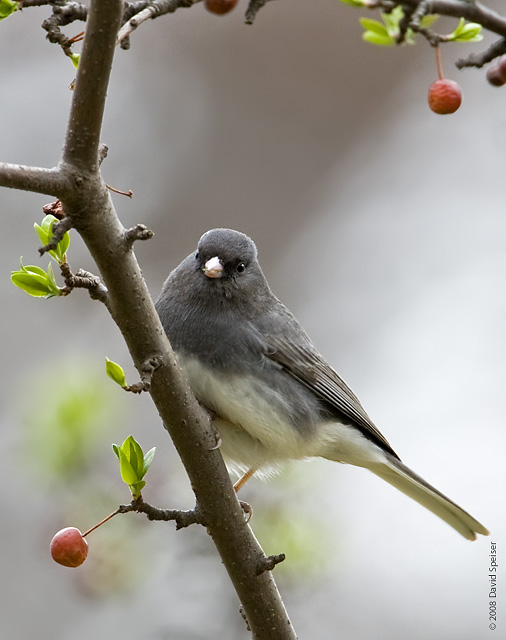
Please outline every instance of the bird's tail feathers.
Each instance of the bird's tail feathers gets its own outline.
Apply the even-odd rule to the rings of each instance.
[[[438,516],[468,540],[476,540],[476,534],[489,535],[489,531],[479,522],[468,513],[432,486],[406,466],[400,461],[387,453],[385,462],[373,464],[367,467],[375,474]]]

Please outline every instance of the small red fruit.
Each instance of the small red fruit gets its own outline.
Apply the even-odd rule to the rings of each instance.
[[[460,86],[454,81],[443,78],[433,83],[429,88],[428,99],[429,106],[431,110],[438,114],[449,114],[453,113],[460,107],[462,100],[462,92]]]
[[[486,75],[488,82],[494,86],[503,86],[506,82],[506,56],[502,56],[497,63],[488,69]]]
[[[67,527],[56,533],[51,542],[50,547],[52,557],[58,563],[64,566],[71,567],[76,567],[81,565],[86,559],[88,552],[88,544],[86,540],[78,529],[73,527]]]
[[[498,64],[488,68],[486,75],[487,80],[491,85],[499,87],[504,85],[506,81],[502,76]]]
[[[223,15],[229,12],[234,9],[238,2],[238,0],[205,0],[204,4],[206,9],[211,12],[218,15]]]

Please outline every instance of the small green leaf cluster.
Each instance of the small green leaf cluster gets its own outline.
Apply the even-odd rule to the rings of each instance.
[[[456,42],[477,42],[482,40],[483,38],[481,25],[477,23],[467,23],[464,18],[460,18],[459,24],[454,31],[446,36],[444,40]]]
[[[46,246],[51,240],[53,236],[53,231],[52,231],[54,224],[59,220],[54,216],[50,214],[45,216],[40,226],[36,223],[34,224],[34,228],[38,235],[43,246]],[[55,250],[48,251],[51,257],[60,264],[66,263],[66,253],[68,249],[70,241],[69,233],[67,231],[62,239],[58,244]]]
[[[0,20],[4,19],[8,17],[18,9],[18,2],[10,0],[0,0]]]
[[[63,295],[62,289],[57,286],[51,264],[50,262],[46,271],[37,266],[31,265],[25,267],[20,258],[20,269],[11,273],[11,280],[13,284],[33,297],[38,297],[49,298]],[[34,227],[38,235],[40,240],[44,246],[49,243],[53,235],[53,225],[58,221],[56,217],[48,214],[43,220],[40,226],[35,222]],[[67,262],[66,254],[71,240],[67,231],[62,239],[58,244],[55,250],[49,251],[50,256],[60,265]]]
[[[30,295],[34,297],[42,297],[47,299],[56,296],[62,295],[61,289],[57,286],[51,264],[50,262],[46,273],[42,268],[32,265],[24,267],[21,257],[20,262],[20,270],[11,272],[11,280],[13,284],[23,290]]]
[[[69,56],[75,68],[77,69],[79,64],[80,58],[80,54],[74,53],[73,53],[69,55]]]
[[[362,36],[364,40],[374,45],[391,47],[397,45],[400,32],[399,25],[405,14],[401,6],[396,6],[390,13],[380,13],[382,21],[366,18],[360,18],[360,22],[365,31]],[[457,27],[453,32],[445,36],[441,36],[441,41],[450,42],[476,42],[483,39],[481,25],[476,23],[468,23],[462,17]],[[420,21],[418,25],[424,29],[428,29],[440,17],[437,15],[426,15]],[[358,8],[368,7],[368,0],[341,0],[341,2]],[[408,29],[405,35],[404,42],[408,44],[415,44],[415,34],[412,29]]]
[[[106,372],[108,376],[120,386],[124,389],[127,385],[124,371],[120,365],[110,360],[106,356]]]
[[[366,41],[372,44],[380,46],[394,46],[398,44],[397,39],[400,33],[400,23],[404,16],[404,12],[401,6],[397,6],[389,13],[380,13],[383,23],[376,20],[364,18],[360,18],[360,23],[365,30],[362,37]],[[424,28],[428,28],[438,19],[438,15],[427,15],[422,18],[419,25]],[[408,29],[406,33],[404,41],[408,44],[415,44],[414,33],[412,29]]]
[[[129,436],[120,447],[114,443],[112,447],[120,463],[120,471],[122,479],[129,487],[134,499],[140,498],[142,488],[147,484],[143,479],[149,468],[153,459],[156,448],[152,448],[144,455],[142,448],[135,440],[133,436]]]

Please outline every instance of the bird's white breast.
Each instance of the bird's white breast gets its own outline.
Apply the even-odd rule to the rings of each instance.
[[[286,399],[278,392],[251,375],[230,375],[211,370],[196,359],[179,355],[178,359],[195,396],[205,407],[216,414],[213,421],[220,432],[223,442],[222,453],[240,466],[255,466],[272,465],[288,459],[297,459],[314,455],[312,438],[301,435],[293,425],[287,421]]]
[[[220,433],[222,440],[221,452],[240,469],[265,466],[274,468],[284,461],[319,456],[336,461],[367,467],[384,459],[384,452],[353,427],[335,420],[321,422],[316,430],[303,435],[287,420],[286,397],[252,375],[229,375],[210,369],[195,358],[178,355],[178,359],[195,396],[204,407],[214,412],[213,423]]]

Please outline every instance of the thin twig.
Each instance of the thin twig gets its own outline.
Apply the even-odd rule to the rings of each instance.
[[[245,14],[245,24],[252,25],[260,9],[266,5],[269,0],[250,0],[248,7]]]
[[[72,227],[72,220],[68,217],[63,217],[62,219],[54,223],[52,229],[52,237],[49,243],[43,246],[38,249],[40,255],[43,256],[47,252],[56,250],[57,246],[64,236]]]
[[[120,505],[120,507],[106,517],[98,523],[82,534],[82,537],[85,537],[102,525],[113,517],[120,513],[124,513],[123,512]]]
[[[154,0],[149,5],[131,17],[122,27],[118,33],[116,43],[118,45],[143,23],[150,19],[153,19],[165,14],[174,12],[179,8],[188,8],[202,0]]]
[[[456,64],[457,68],[461,69],[467,67],[472,67],[481,68],[496,58],[506,54],[506,38],[501,38],[493,43],[489,48],[482,52],[476,54],[474,53],[469,55],[468,57],[457,60]]]
[[[167,509],[161,509],[144,502],[141,495],[128,505],[122,505],[118,508],[117,513],[127,513],[132,511],[145,514],[150,521],[176,521],[176,530],[187,527],[193,524],[200,524],[205,526],[205,522],[202,514],[198,506],[191,510]]]
[[[60,270],[66,286],[62,289],[64,295],[68,295],[73,289],[78,288],[87,289],[91,298],[104,303],[108,308],[109,302],[108,290],[98,277],[91,273],[84,270],[80,269],[74,274],[73,274],[67,261],[60,265]]]
[[[133,194],[132,190],[124,191],[122,191],[108,184],[106,184],[107,189],[114,193],[125,196],[129,198],[133,198]]]

